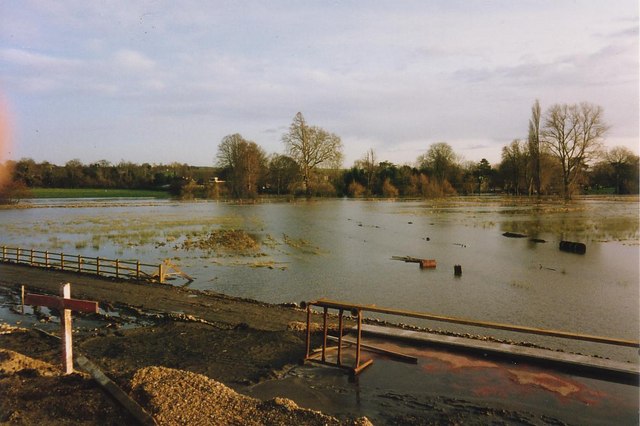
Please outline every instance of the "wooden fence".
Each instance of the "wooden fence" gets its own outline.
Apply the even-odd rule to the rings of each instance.
[[[167,270],[172,267],[177,269],[167,261],[154,265],[133,261],[76,255],[22,248],[2,246],[2,252],[0,261],[7,263],[25,264],[30,266],[82,273],[93,274],[98,276],[140,280],[164,283],[168,275]]]

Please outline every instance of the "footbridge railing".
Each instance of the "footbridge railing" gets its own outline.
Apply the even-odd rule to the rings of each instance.
[[[390,315],[416,318],[434,321],[524,333],[606,344],[634,348],[640,348],[640,342],[635,340],[613,338],[563,331],[481,321],[411,311],[385,308],[374,305],[356,304],[347,303],[326,299],[321,299],[311,302],[303,302],[301,306],[307,310],[306,327],[306,351],[305,360],[313,361],[328,364],[349,370],[355,376],[372,363],[372,360],[362,361],[360,353],[362,347],[363,311],[372,312]],[[343,317],[345,311],[350,313],[356,320],[355,363],[353,367],[344,365],[341,360],[343,340],[343,328],[344,324]],[[314,306],[323,310],[323,339],[321,351],[315,354],[311,354],[311,313]],[[327,346],[328,334],[328,309],[338,310],[338,337],[330,340],[337,340],[338,346],[330,348]],[[337,350],[337,357],[335,363],[327,361],[327,354],[329,350]]]

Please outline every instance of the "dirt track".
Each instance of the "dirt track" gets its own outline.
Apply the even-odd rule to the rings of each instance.
[[[159,366],[202,374],[203,378],[187,376],[194,381],[212,379],[233,387],[241,387],[277,376],[303,358],[305,334],[296,326],[307,318],[305,312],[297,308],[273,305],[159,284],[125,282],[0,263],[0,286],[12,290],[15,299],[20,285],[27,285],[27,291],[57,294],[61,283],[70,282],[72,286],[72,297],[98,301],[103,309],[120,308],[152,318],[152,325],[131,329],[122,328],[122,324],[102,319],[102,326],[74,334],[74,348],[86,355],[123,388],[129,391],[135,374],[143,368]],[[29,424],[45,421],[49,424],[104,424],[106,418],[115,425],[128,418],[126,413],[87,378],[80,375],[46,377],[40,374],[41,365],[25,360],[26,367],[17,372],[0,372],[0,411],[0,423]],[[31,330],[0,334],[0,349],[15,351],[23,355],[55,365],[59,363],[59,342]],[[159,411],[153,413],[160,418],[172,418],[150,401],[141,401]],[[197,389],[202,383],[193,387],[193,400],[198,401]],[[318,424],[325,424],[329,418],[318,417]],[[168,410],[171,402],[163,401]]]
[[[244,324],[251,328],[268,331],[279,331],[286,330],[288,324],[293,321],[304,321],[306,317],[303,311],[296,309],[225,296],[220,294],[175,287],[165,284],[143,283],[103,279],[87,275],[47,270],[25,266],[0,263],[0,285],[16,288],[22,284],[29,290],[38,290],[52,294],[58,294],[60,284],[67,282],[72,284],[72,297],[92,300],[100,302],[102,307],[112,305],[128,305],[149,311],[170,312],[179,312],[213,322],[234,326]]]

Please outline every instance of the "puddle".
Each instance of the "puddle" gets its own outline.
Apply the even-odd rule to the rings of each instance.
[[[8,324],[25,328],[36,327],[49,332],[57,332],[60,327],[60,320],[57,312],[46,307],[40,307],[35,310],[30,306],[25,305],[23,314],[18,295],[5,289],[0,289],[0,321]],[[111,306],[106,310],[100,307],[97,314],[88,314],[72,313],[72,319],[74,332],[92,331],[103,328],[109,328],[130,329],[155,324],[152,320],[127,313],[127,308],[119,309]]]
[[[380,355],[363,352],[364,359],[373,358],[374,362],[353,381],[340,369],[310,364],[294,368],[284,379],[261,383],[248,390],[249,395],[263,399],[282,396],[294,399],[299,405],[334,415],[366,416],[375,424],[417,423],[459,420],[463,423],[486,423],[497,422],[535,424],[562,422],[573,424],[638,424],[638,387],[569,375],[524,364],[498,361],[429,348],[387,343],[376,341],[375,345],[390,350],[418,357],[418,363],[414,365],[395,361]]]

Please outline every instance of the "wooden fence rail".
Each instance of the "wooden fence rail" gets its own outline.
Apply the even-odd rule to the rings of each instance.
[[[167,276],[167,266],[164,262],[156,265],[127,260],[111,259],[100,257],[88,257],[79,255],[48,251],[2,246],[2,251],[0,261],[6,263],[25,264],[31,266],[83,273],[94,274],[99,276],[132,279],[164,283]]]

